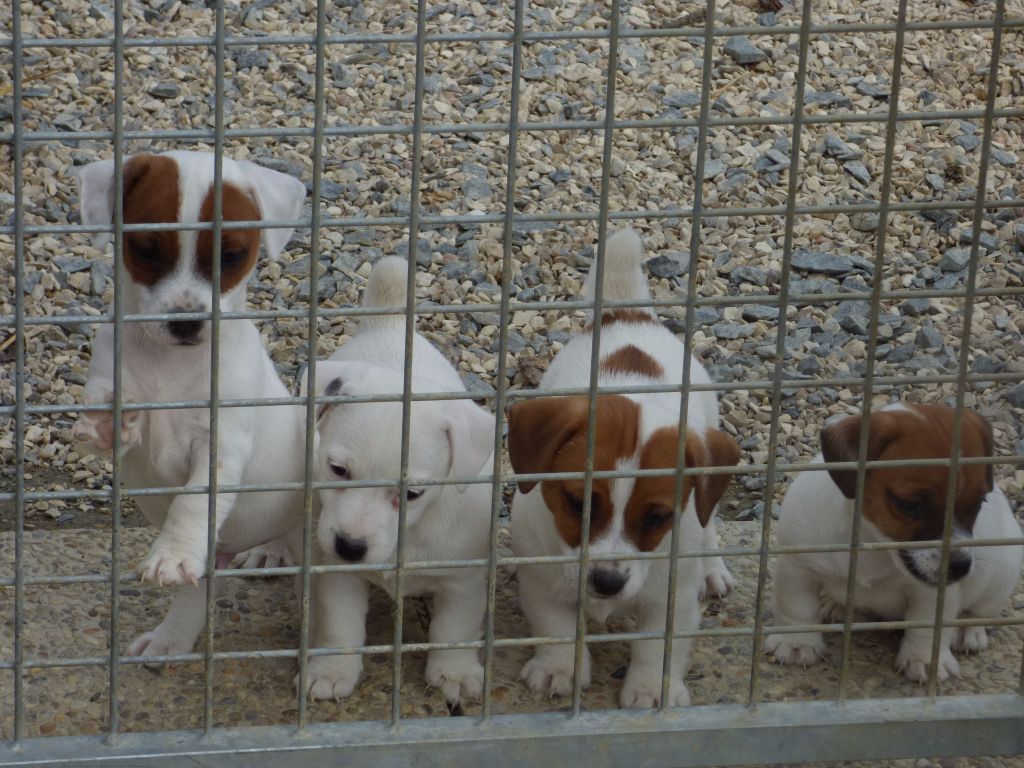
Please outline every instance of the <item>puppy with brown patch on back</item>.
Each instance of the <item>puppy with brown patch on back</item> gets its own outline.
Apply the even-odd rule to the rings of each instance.
[[[967,547],[971,538],[1010,539],[1023,535],[1003,492],[993,482],[992,465],[959,465],[956,488],[952,540],[947,573],[942,574],[940,548],[872,550],[859,553],[853,607],[887,620],[934,621],[938,582],[946,581],[943,621],[999,616],[1020,577],[1024,549],[1020,545]],[[946,466],[873,468],[865,472],[860,541],[865,542],[920,542],[942,539],[949,475]],[[852,470],[801,471],[790,487],[781,506],[778,545],[850,545],[855,506],[856,472]],[[781,626],[843,621],[850,559],[847,551],[779,555],[773,577],[775,624]],[[950,459],[955,412],[947,406],[895,403],[870,414],[867,461]],[[862,415],[830,418],[821,433],[822,452],[811,463],[857,461]],[[781,664],[813,664],[825,655],[826,645],[821,632],[768,635],[764,648]],[[984,626],[943,628],[937,674],[940,681],[959,674],[959,665],[951,650],[979,652],[988,645]],[[906,629],[896,661],[897,668],[911,681],[926,682],[931,656],[933,629]],[[961,457],[993,456],[992,429],[976,412],[965,410],[962,419]]]
[[[586,612],[600,622],[617,613],[635,614],[638,631],[664,632],[668,602],[669,560],[630,559],[638,554],[669,550],[673,524],[679,524],[680,552],[717,549],[713,513],[732,475],[716,474],[684,477],[680,507],[676,506],[676,476],[593,479],[591,487],[589,553],[600,558],[587,566]],[[596,395],[594,467],[595,471],[677,469],[681,442],[685,467],[733,467],[739,460],[738,445],[718,428],[718,401],[712,392],[689,393],[687,432],[679,441],[679,393],[601,394]],[[588,397],[545,397],[521,401],[509,410],[508,448],[515,473],[584,472],[587,458]],[[610,387],[682,383],[686,347],[648,309],[607,310],[602,317],[598,386]],[[517,556],[578,555],[582,541],[584,479],[520,483],[512,508],[512,548]],[[579,567],[578,563],[519,566],[520,603],[535,636],[573,637],[576,628]],[[724,595],[734,582],[720,556],[679,558],[674,623],[675,631],[696,630],[700,619],[700,600],[705,593]],[[641,265],[642,243],[633,230],[624,230],[608,239],[605,256],[604,297],[610,301],[651,298]],[[619,700],[623,707],[657,707],[661,698],[663,643],[655,639],[631,643],[631,659]],[[566,696],[572,690],[574,648],[566,645],[542,645],[522,670],[522,677],[535,692]],[[589,326],[563,347],[544,377],[542,386],[557,388],[588,386],[593,335]],[[680,638],[673,643],[669,704],[676,707],[690,703],[684,680],[693,640]],[[691,360],[690,383],[709,383],[709,376],[696,358]],[[590,682],[590,654],[584,652],[583,685]],[[583,290],[588,299],[594,296],[593,272]]]
[[[224,313],[245,309],[247,280],[254,271],[261,240],[269,257],[277,258],[291,236],[291,228],[260,229],[260,221],[296,219],[305,197],[305,186],[296,179],[254,164],[223,158],[222,212],[224,222],[255,221],[254,225],[220,232],[220,294],[215,297],[212,284],[212,231],[126,231],[122,246],[122,314],[171,314],[171,319],[123,323],[121,395],[123,403],[207,400],[211,395],[210,322],[196,318],[174,319],[175,314],[210,312],[216,300]],[[206,494],[182,494],[175,496],[136,496],[136,502],[146,517],[160,532],[140,568],[143,579],[178,587],[170,612],[160,626],[136,639],[127,650],[130,655],[160,655],[190,652],[205,621],[205,586],[198,584],[206,571],[209,502]],[[131,488],[209,485],[210,413],[205,409],[160,409],[122,413],[123,481],[129,494]],[[217,438],[218,485],[301,482],[305,439],[303,406],[221,408]],[[191,224],[212,221],[214,204],[214,154],[195,152],[133,155],[124,161],[122,204],[125,224]],[[217,495],[216,523],[218,564],[235,554],[301,531],[302,494],[299,490]],[[250,320],[226,319],[220,322],[218,399],[283,398],[289,395]],[[114,212],[114,160],[102,160],[77,169],[83,224],[111,225]],[[111,403],[115,386],[113,325],[105,322],[95,334],[85,396],[86,403]],[[111,450],[114,434],[110,412],[87,412],[74,424],[73,437],[95,450]],[[112,238],[105,232],[93,237],[96,248],[103,248]]]

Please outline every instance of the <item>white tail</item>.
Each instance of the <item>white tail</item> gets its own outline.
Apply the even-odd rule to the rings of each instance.
[[[374,266],[370,274],[363,300],[363,307],[405,307],[407,296],[406,288],[408,271],[408,262],[399,256],[388,256],[379,260]],[[404,321],[403,314],[371,316],[364,317],[362,322],[375,322]]]
[[[643,246],[640,236],[631,228],[626,228],[617,232],[608,238],[605,245],[603,283],[603,301],[622,301],[649,298],[650,294],[646,276],[641,265],[643,254]],[[596,275],[593,266],[584,286],[584,296],[590,300],[594,297]],[[592,318],[592,311],[587,310],[588,319]]]

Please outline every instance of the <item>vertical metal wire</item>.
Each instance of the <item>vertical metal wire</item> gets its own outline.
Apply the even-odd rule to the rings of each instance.
[[[428,0],[418,0],[416,35],[414,109],[408,250],[405,319],[405,356],[403,373],[401,457],[399,485],[399,505],[394,600],[393,681],[391,722],[393,727],[398,727],[400,720],[403,622],[405,541],[406,533],[408,470],[410,440],[413,346],[416,329],[415,303],[416,265],[420,226],[420,191],[423,107],[425,82],[426,15]]]
[[[110,502],[111,514],[110,626],[109,635],[110,666],[109,671],[109,711],[108,740],[112,742],[119,730],[119,657],[118,644],[120,609],[121,489],[122,421],[122,385],[123,339],[124,332],[121,275],[123,255],[124,151],[123,128],[124,76],[124,17],[123,0],[114,0],[114,33],[113,58],[114,80],[114,106],[113,147],[114,159],[113,216],[113,266],[114,354],[112,416],[113,424],[113,448]]]
[[[608,63],[606,86],[601,186],[599,202],[598,240],[594,263],[591,268],[595,275],[591,358],[590,362],[587,445],[584,484],[578,588],[577,622],[575,639],[572,702],[572,713],[577,716],[581,710],[586,627],[587,622],[586,605],[587,571],[589,560],[589,542],[592,508],[591,499],[593,480],[596,426],[597,395],[602,317],[603,281],[608,222],[608,211],[610,187],[610,172],[614,135],[616,79],[618,68],[618,48],[620,25],[620,0],[610,0]]]
[[[316,411],[315,399],[316,375],[316,362],[318,354],[318,292],[321,213],[321,197],[325,100],[326,0],[317,0],[315,59],[314,124],[310,252],[309,253],[309,312],[307,324],[307,389],[308,399],[306,404],[302,558],[300,616],[300,636],[298,686],[297,726],[300,731],[306,726],[308,714],[307,681],[311,587],[311,575],[314,492]]]
[[[977,276],[980,259],[979,251],[981,228],[984,218],[986,190],[991,146],[993,117],[998,86],[999,64],[1005,8],[1005,0],[996,0],[991,56],[988,74],[986,101],[976,196],[973,214],[973,223],[968,270],[965,288],[964,307],[959,354],[957,390],[940,562],[940,575],[936,599],[932,645],[927,687],[929,697],[937,694],[937,665],[942,643],[942,628],[953,525],[953,516],[958,480],[969,355]]]
[[[25,357],[25,258],[23,144],[22,137],[22,35],[20,3],[16,0],[12,4],[12,30],[13,40],[12,85],[13,153],[14,175],[15,336],[14,351],[15,359],[14,386],[15,408],[15,558],[14,665],[14,725],[13,740],[16,745],[24,736],[24,646],[23,627],[25,623],[24,544],[25,509],[25,388],[26,380]]]
[[[799,187],[800,150],[804,113],[804,97],[811,22],[812,0],[803,0],[801,15],[798,61],[795,86],[791,149],[785,218],[783,257],[780,277],[779,308],[773,378],[771,418],[766,466],[766,480],[761,535],[750,679],[747,704],[753,708],[757,703],[760,681],[760,651],[763,639],[765,591],[774,499],[782,383],[786,353],[787,321],[796,200]]]
[[[678,558],[682,517],[685,511],[682,503],[685,480],[685,442],[688,419],[692,354],[691,343],[695,321],[695,303],[703,208],[703,178],[707,148],[708,128],[707,121],[710,109],[711,76],[714,64],[714,25],[717,0],[708,0],[705,12],[704,46],[698,126],[697,155],[694,180],[693,212],[691,221],[690,252],[684,338],[685,352],[683,362],[678,427],[677,456],[673,506],[675,518],[671,531],[668,591],[665,621],[660,709],[664,710],[670,706],[671,658],[674,642],[677,593]]]
[[[876,232],[874,279],[872,290],[861,419],[857,458],[858,463],[855,489],[854,510],[851,532],[849,567],[846,588],[846,611],[843,624],[842,647],[838,697],[840,701],[846,701],[852,638],[853,607],[857,575],[863,498],[866,473],[864,463],[867,459],[870,419],[872,406],[881,294],[884,280],[885,250],[890,204],[892,171],[897,133],[907,5],[907,0],[900,0],[898,6],[885,147],[880,195],[879,217]]]
[[[216,569],[218,469],[218,456],[220,339],[221,239],[223,211],[224,87],[225,23],[224,0],[216,0],[215,13],[215,95],[214,119],[215,135],[214,158],[214,192],[212,222],[211,281],[211,326],[210,371],[209,498],[207,528],[207,564],[204,684],[204,733],[209,735],[214,728],[213,699],[214,667],[213,663],[216,584]]]
[[[508,144],[507,157],[500,306],[499,315],[498,363],[496,372],[495,427],[492,468],[491,516],[489,540],[489,562],[487,574],[487,601],[485,619],[484,678],[482,709],[482,719],[487,720],[491,714],[491,691],[493,676],[497,567],[497,548],[502,500],[502,472],[504,417],[507,386],[507,364],[510,296],[513,282],[512,248],[517,168],[519,112],[523,37],[523,23],[525,0],[515,0]]]

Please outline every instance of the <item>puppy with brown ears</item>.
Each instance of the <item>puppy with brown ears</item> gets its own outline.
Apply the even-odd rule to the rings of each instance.
[[[628,556],[669,549],[673,524],[679,524],[680,552],[718,547],[712,515],[731,477],[723,474],[685,477],[680,510],[675,509],[675,476],[592,480],[589,552],[593,555],[620,555],[623,560],[601,559],[588,565],[586,612],[600,622],[619,612],[635,614],[639,631],[663,633],[667,614],[669,560],[628,560]],[[679,393],[597,394],[594,470],[617,470],[676,469],[679,445]],[[509,413],[508,449],[516,473],[583,472],[587,457],[588,397],[533,398],[513,405]],[[599,387],[682,383],[686,347],[647,309],[607,310],[602,317]],[[561,481],[519,482],[511,519],[512,548],[517,556],[578,554],[582,539],[583,477]],[[579,564],[519,566],[520,602],[534,635],[565,637],[576,633]],[[712,391],[689,394],[688,424],[683,443],[686,467],[734,466],[739,459],[739,446],[718,428],[718,401]],[[734,583],[721,557],[678,559],[674,630],[689,631],[698,628],[702,593],[724,594]],[[605,253],[604,298],[611,300],[645,299],[651,297],[641,265],[642,244],[632,229],[610,237]],[[631,643],[631,660],[620,697],[622,707],[651,707],[660,704],[663,650],[661,640],[644,640]],[[533,691],[563,696],[571,691],[575,652],[572,645],[543,645],[521,671]],[[588,386],[593,334],[590,327],[571,339],[552,362],[542,385],[559,388]],[[673,643],[670,705],[689,704],[685,681],[692,639],[679,639]],[[693,358],[690,379],[693,384],[710,382],[705,369]],[[589,654],[584,654],[583,685],[590,683]],[[594,297],[593,272],[584,289],[586,297]]]
[[[1020,577],[1024,548],[1018,545],[965,548],[972,537],[993,539],[1021,537],[1021,530],[1002,491],[994,485],[992,465],[959,465],[955,501],[953,537],[946,575],[941,573],[941,551],[937,548],[876,550],[859,553],[853,608],[890,620],[934,621],[938,582],[946,580],[943,622],[965,617],[994,617],[1000,614]],[[916,542],[942,539],[949,473],[946,466],[871,468],[865,476],[860,539],[864,542]],[[850,545],[857,472],[852,470],[802,471],[789,489],[780,509],[778,545]],[[776,625],[797,625],[841,621],[844,614],[849,566],[848,551],[780,555],[774,574],[774,608]],[[870,415],[868,461],[950,458],[955,411],[945,406],[894,403]],[[822,451],[811,463],[856,461],[862,416],[854,415],[830,419],[822,431]],[[825,654],[825,643],[821,632],[769,635],[764,647],[780,664],[813,664]],[[976,653],[988,646],[985,627],[943,628],[937,674],[939,681],[959,673],[959,664],[950,649]],[[933,634],[930,628],[906,629],[896,661],[899,671],[915,682],[927,681]],[[963,457],[993,456],[992,427],[976,413],[967,409],[963,415],[961,449]]]

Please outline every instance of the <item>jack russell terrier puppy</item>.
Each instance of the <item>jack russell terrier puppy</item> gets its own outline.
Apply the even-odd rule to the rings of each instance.
[[[961,465],[958,472],[952,545],[947,571],[943,621],[951,621],[961,617],[995,617],[1000,614],[1020,577],[1024,548],[1016,546],[959,547],[973,538],[1015,538],[1022,534],[1003,492],[994,485],[992,465]],[[912,542],[942,539],[949,472],[944,466],[869,469],[865,476],[860,539],[864,542]],[[888,620],[934,621],[942,551],[930,548],[864,551],[859,554],[853,607]],[[790,487],[781,506],[777,540],[779,545],[850,545],[853,520],[856,477],[855,470],[801,471]],[[779,555],[774,573],[774,610],[776,626],[843,621],[850,557],[848,551]],[[870,414],[868,461],[950,458],[955,411],[947,406],[896,403]],[[830,418],[821,432],[822,450],[811,463],[857,460],[861,415]],[[825,655],[826,644],[820,632],[768,635],[765,648],[780,664],[813,664]],[[959,664],[950,649],[976,653],[988,646],[985,627],[943,628],[937,675],[941,681],[959,673]],[[933,629],[906,629],[895,666],[911,681],[926,682],[931,656]],[[993,456],[992,427],[976,413],[967,409],[962,421],[962,456],[971,457]]]
[[[175,496],[138,496],[135,501],[149,522],[161,530],[140,568],[142,579],[178,587],[170,611],[160,626],[136,639],[128,648],[131,655],[164,655],[190,652],[205,621],[205,590],[199,583],[207,569],[208,495],[184,494]],[[123,238],[123,312],[147,314],[212,311],[212,235],[210,231],[127,232]],[[208,399],[211,393],[210,324],[203,320],[128,322],[123,327],[122,388],[124,403]],[[209,411],[198,409],[127,411],[122,414],[123,482],[127,488],[162,486],[206,486],[209,481]],[[297,482],[303,477],[304,407],[223,407],[219,412],[217,477],[220,485]],[[195,152],[133,155],[123,163],[123,220],[129,224],[210,222],[213,208],[214,154]],[[224,559],[302,528],[302,491],[217,494],[217,549]],[[252,163],[223,158],[222,212],[224,221],[296,219],[306,194],[301,181]],[[249,320],[221,321],[219,399],[285,397],[289,396],[264,348],[257,327]],[[247,281],[257,260],[262,231],[256,227],[221,232],[221,311],[244,310]],[[113,216],[114,161],[106,160],[83,166],[78,173],[83,224],[111,224]],[[113,398],[113,324],[103,324],[96,334],[85,392],[86,403],[110,403]],[[113,447],[113,414],[88,412],[72,428],[75,439],[103,452]],[[262,235],[267,254],[275,259],[287,244],[292,229],[267,229]],[[94,246],[102,249],[111,238],[109,234],[94,236]]]
[[[713,514],[731,475],[686,476],[680,510],[675,510],[675,476],[593,480],[589,553],[629,555],[668,550],[674,520],[679,522],[680,552],[717,549]],[[594,468],[598,471],[677,468],[679,393],[631,395],[597,394]],[[509,410],[508,451],[516,473],[583,472],[586,460],[588,397],[578,396],[522,400]],[[611,309],[602,314],[599,387],[682,383],[686,346],[646,309]],[[511,519],[512,548],[517,556],[579,555],[584,480],[580,478],[561,481],[519,482]],[[667,609],[669,570],[668,560],[620,560],[595,561],[589,565],[586,613],[602,623],[612,614],[636,614],[638,631],[664,632]],[[579,568],[578,564],[519,566],[520,602],[534,635],[574,636],[576,627]],[[685,467],[734,466],[739,460],[739,447],[719,428],[717,399],[713,392],[690,393],[685,449]],[[695,630],[699,624],[701,594],[724,595],[734,582],[721,557],[678,559],[675,631]],[[641,263],[643,243],[629,228],[609,238],[605,254],[604,297],[609,300],[637,300],[651,297]],[[653,707],[660,703],[663,641],[647,640],[631,642],[631,660],[619,699],[622,707]],[[521,675],[533,691],[564,696],[572,691],[574,648],[566,645],[539,646]],[[589,326],[562,348],[544,377],[542,386],[562,388],[588,386],[593,337]],[[685,681],[692,639],[677,639],[673,645],[670,705],[678,706],[690,703]],[[711,381],[699,361],[691,359],[691,383]],[[594,296],[594,272],[590,273],[583,292],[588,299]],[[590,659],[584,654],[583,685],[590,682]]]
[[[491,484],[419,485],[419,481],[476,476],[492,462],[495,418],[469,400],[412,402],[411,411],[404,561],[439,561],[486,557],[489,547]],[[317,417],[318,440],[317,473],[321,480],[385,480],[395,484],[383,487],[320,490],[321,510],[316,536],[324,560],[336,563],[395,563],[397,554],[403,406],[398,402],[321,405]],[[405,348],[405,317],[393,314],[363,317],[356,334],[327,360],[316,363],[316,394],[359,396],[403,393],[403,362],[407,354],[413,354],[411,392],[466,392],[456,370],[425,337],[415,334],[411,351]],[[405,596],[433,595],[433,612],[429,630],[429,642],[475,641],[481,637],[486,603],[485,569],[440,568],[406,572],[402,583]],[[317,574],[312,635],[316,647],[355,647],[365,644],[369,586],[382,587],[394,598],[395,578],[391,571]],[[430,650],[426,667],[426,683],[441,690],[450,705],[481,696],[484,671],[475,649]],[[314,699],[341,699],[352,694],[362,674],[363,656],[358,654],[319,656],[309,659],[307,693]],[[405,306],[408,262],[398,257],[385,257],[371,271],[363,304],[369,307]]]

